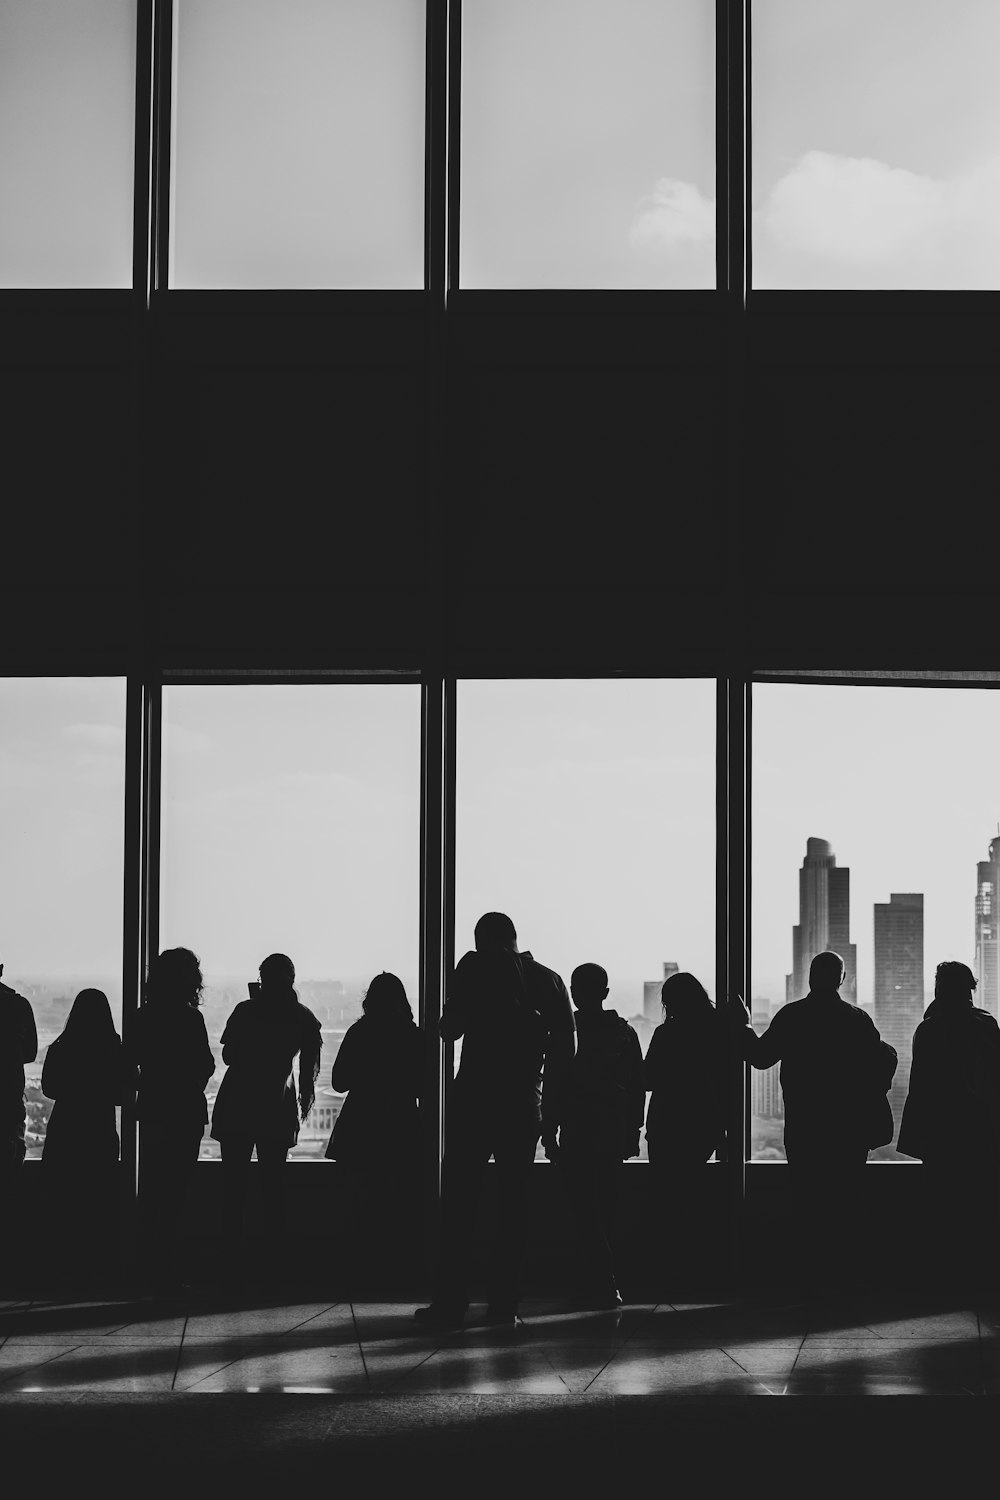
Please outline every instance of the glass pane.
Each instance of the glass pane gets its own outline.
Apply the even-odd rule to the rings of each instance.
[[[587,961],[601,965],[609,974],[610,992],[606,1005],[632,1024],[645,1051],[661,1018],[660,987],[672,966],[692,972],[713,992],[715,963],[715,683],[699,680],[552,681],[464,681],[459,684],[456,839],[456,956],[474,946],[474,924],[485,911],[505,911],[514,922],[520,947],[569,982],[574,968]]]
[[[76,678],[0,678],[0,824],[3,834],[0,862],[0,960],[4,965],[2,982],[30,1001],[38,1035],[38,1057],[24,1066],[27,1158],[40,1158],[52,1102],[41,1093],[41,1074],[47,1048],[63,1029],[75,996],[84,988],[100,988],[110,1001],[116,1029],[121,1033],[125,750],[125,683],[123,679]]]
[[[423,281],[425,6],[415,0],[176,0],[174,12],[174,80],[170,283],[179,288],[421,288]]]
[[[330,1070],[346,1028],[357,1019],[369,979],[384,969],[399,976],[418,1015],[420,689],[409,685],[169,687],[164,694],[161,948],[184,946],[198,953],[205,978],[204,1015],[218,1067],[208,1087],[210,1110],[224,1071],[219,1040],[227,1019],[270,952],[286,953],[295,964],[298,996],[320,1019],[324,1041],[316,1106],[303,1125],[292,1157],[322,1159],[342,1100],[330,1087]],[[218,1156],[218,1144],[206,1133],[201,1155]]]
[[[1000,42],[1000,7],[990,0],[820,0],[754,0],[752,57],[753,283],[758,288],[879,289],[996,289],[1000,282],[1000,102],[994,78]]]
[[[127,288],[132,286],[136,0],[4,0],[0,7],[0,286],[11,288]]]
[[[708,288],[715,287],[715,5],[708,0],[465,0],[463,11],[461,206],[461,284],[471,288]]]
[[[1000,1015],[996,931],[981,909],[1000,812],[996,791],[995,745],[1000,701],[990,690],[758,684],[753,691],[753,872],[752,1011],[758,1032],[781,1005],[808,992],[808,965],[814,953],[831,946],[848,960],[849,987],[841,993],[870,1012],[883,1038],[898,1050],[898,1066],[889,1096],[897,1130],[908,1087],[913,1033],[933,995],[936,966],[947,959],[967,964],[980,976],[974,1003]],[[781,1095],[772,1073],[752,1070],[752,1155],[757,1160],[783,1159]],[[902,1159],[890,1144],[870,1153],[872,1159]]]

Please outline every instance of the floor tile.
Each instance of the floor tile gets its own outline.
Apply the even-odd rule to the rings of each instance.
[[[393,1385],[393,1394],[438,1393],[452,1392],[470,1394],[569,1394],[569,1388],[550,1364],[538,1352],[499,1347],[491,1351],[479,1349],[473,1351],[458,1349],[438,1350]]]
[[[923,1342],[910,1338],[849,1341],[811,1338],[804,1343],[789,1379],[788,1393],[816,1395],[891,1394],[935,1395],[946,1394],[978,1394],[982,1389],[982,1369],[977,1341],[946,1339]]]
[[[658,1350],[642,1349],[628,1345],[614,1356],[588,1389],[588,1394],[717,1394],[764,1395],[778,1394],[764,1378],[751,1375],[720,1348],[695,1350],[662,1348]]]
[[[221,1363],[210,1347],[185,1343],[181,1351],[174,1388],[180,1390],[247,1392],[252,1391],[324,1391],[358,1394],[367,1393],[369,1386],[364,1363],[356,1346],[349,1350],[341,1349],[286,1347],[278,1340],[270,1340],[266,1346]]]
[[[307,1304],[280,1304],[251,1307],[220,1307],[191,1310],[187,1318],[186,1333],[197,1336],[232,1335],[249,1338],[282,1336],[307,1325],[315,1326],[329,1315],[329,1323],[338,1326],[351,1318],[349,1307],[342,1305]]]
[[[165,1344],[143,1347],[132,1344],[114,1346],[93,1343],[59,1351],[54,1357],[39,1363],[36,1357],[45,1346],[38,1344],[25,1344],[18,1347],[27,1355],[26,1366],[10,1379],[0,1368],[0,1392],[9,1393],[15,1389],[20,1391],[169,1392],[172,1386],[177,1354],[175,1349]]]

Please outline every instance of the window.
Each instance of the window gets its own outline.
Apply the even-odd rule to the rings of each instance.
[[[136,0],[5,0],[0,12],[0,286],[8,288],[131,288],[132,270]]]
[[[980,978],[975,1004],[1000,1013],[1000,970],[994,929],[981,916],[976,887],[998,878],[1000,846],[994,748],[1000,701],[991,690],[842,685],[766,684],[753,688],[753,774],[752,1007],[758,1031],[781,1004],[806,994],[809,962],[816,951],[832,947],[847,960],[848,980],[842,993],[869,1011],[883,1037],[896,1048],[899,1061],[890,1096],[897,1131],[907,1090],[913,1033],[933,992],[935,967],[944,959],[967,963]],[[780,1093],[768,1074],[753,1072],[752,1156],[756,1160],[782,1159]],[[890,1145],[873,1152],[873,1158],[902,1160]]]
[[[514,921],[520,947],[570,982],[573,969],[583,962],[599,963],[610,974],[608,1005],[635,1027],[645,1052],[660,1015],[659,992],[668,963],[694,973],[713,994],[715,961],[715,687],[704,680],[461,681],[457,698],[456,876],[456,957],[473,946],[474,924],[485,911],[505,911]]]
[[[699,0],[465,0],[462,23],[461,285],[470,288],[709,288],[715,286],[715,103],[714,4]]]
[[[40,1157],[52,1102],[41,1093],[40,1083],[46,1048],[61,1032],[75,996],[84,988],[98,988],[108,996],[119,1035],[122,1022],[122,877],[124,852],[125,682],[115,678],[1,678],[0,683],[0,822],[3,828],[3,858],[0,862],[0,960],[4,965],[3,982],[30,999],[40,1043],[36,1061],[25,1066],[26,1142],[28,1159]]]
[[[170,284],[178,288],[420,288],[423,284],[425,6],[412,0],[177,0],[174,11],[174,73]]]
[[[418,1001],[420,690],[416,685],[170,686],[164,692],[162,868],[160,947],[187,946],[199,955],[205,980],[204,1013],[218,1068],[208,1088],[210,1108],[224,1072],[219,1041],[229,1013],[243,1000],[264,956],[284,952],[295,963],[298,998],[320,1018],[324,1041],[316,1106],[303,1125],[293,1157],[321,1159],[342,1099],[330,1089],[330,1070],[346,1028],[360,1016],[364,992],[372,976],[385,969],[402,978],[416,1017]],[[202,1155],[216,1156],[219,1145],[205,1133]]]
[[[837,0],[757,0],[753,7],[753,282],[759,288],[964,290],[1000,287],[1000,105],[994,79],[994,62],[1000,42],[1000,11],[991,0]]]

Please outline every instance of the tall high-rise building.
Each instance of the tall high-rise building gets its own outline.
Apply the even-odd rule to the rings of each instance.
[[[809,969],[813,958],[820,952],[831,950],[838,952],[844,958],[846,974],[840,993],[844,999],[857,1004],[856,945],[850,941],[850,869],[838,866],[832,847],[827,840],[810,836],[799,876],[799,922],[793,929],[793,966],[791,974],[786,976],[786,1000],[799,999],[807,993]]]
[[[1000,948],[998,944],[998,926],[1000,922],[1000,830],[989,844],[989,859],[977,863],[977,884],[975,908],[975,970],[978,984],[975,996],[975,1002],[1000,1020]]]
[[[876,903],[874,907],[874,1019],[883,1039],[896,1049],[898,1061],[889,1097],[897,1130],[907,1091],[910,1072],[913,1033],[922,1018],[924,1008],[923,915],[924,897],[918,893],[892,893],[888,903]]]
[[[645,981],[643,987],[643,1014],[646,1020],[651,1022],[655,1026],[662,1020],[661,1003],[661,993],[663,982],[673,974],[679,972],[679,963],[672,961],[663,961],[663,978],[653,981]]]

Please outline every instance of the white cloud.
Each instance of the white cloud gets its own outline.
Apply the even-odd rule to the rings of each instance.
[[[979,277],[982,285],[998,284],[997,255],[1000,250],[1000,159],[990,160],[951,179],[935,179],[870,158],[849,157],[810,150],[779,180],[755,215],[758,227],[778,250],[823,256],[858,265],[908,261],[936,272],[944,284],[951,275],[960,284],[970,275]]]
[[[703,196],[697,186],[673,178],[662,178],[657,183],[651,195],[644,200],[629,232],[629,242],[633,249],[648,250],[666,249],[671,250],[685,244],[701,244],[712,241],[715,235],[716,211],[714,201]]]

